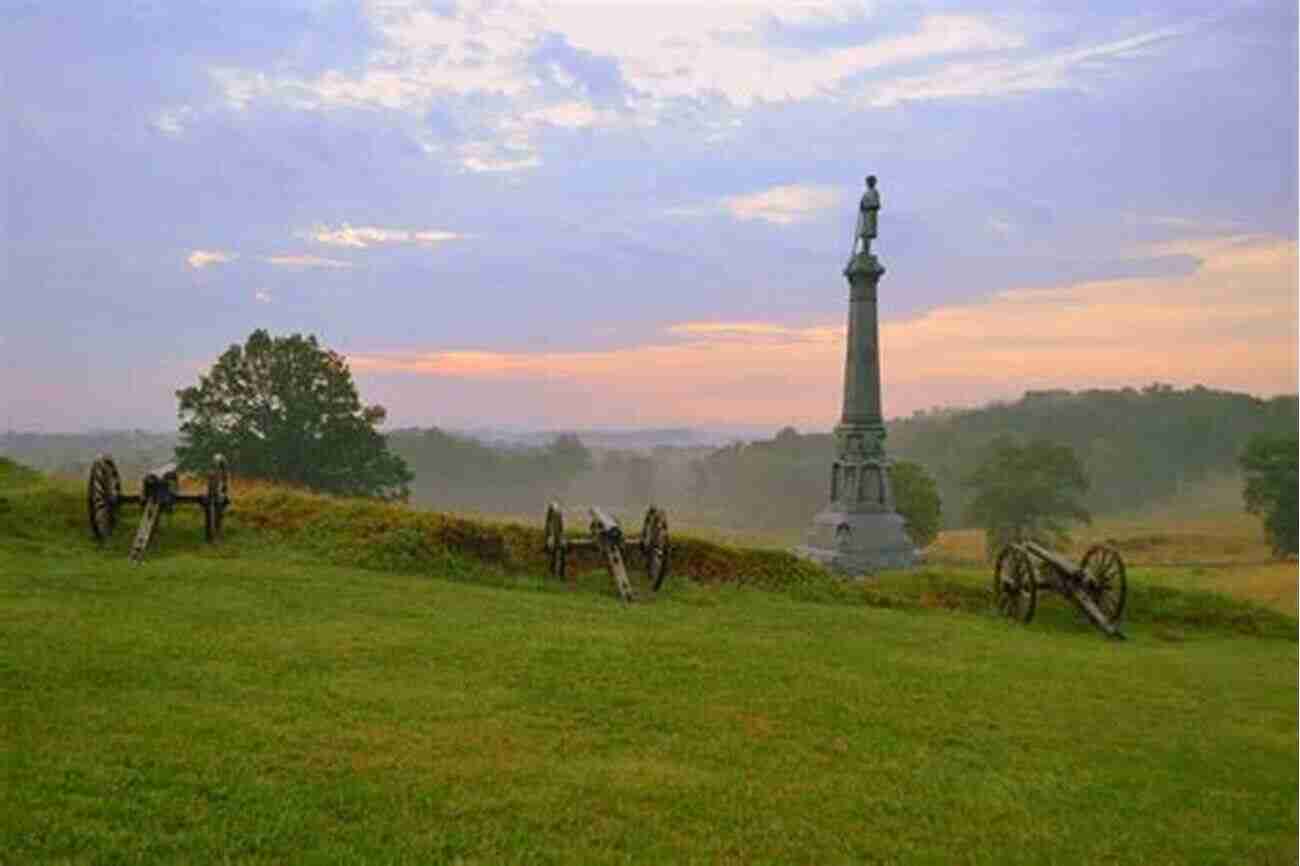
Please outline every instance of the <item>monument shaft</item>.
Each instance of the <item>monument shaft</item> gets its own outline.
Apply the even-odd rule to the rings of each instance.
[[[881,381],[878,344],[877,283],[883,272],[883,267],[874,279],[861,281],[855,286],[851,284],[844,386],[842,423],[848,425],[861,425],[878,427],[883,431],[881,407]]]

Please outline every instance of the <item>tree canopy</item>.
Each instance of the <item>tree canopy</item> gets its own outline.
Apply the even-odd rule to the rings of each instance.
[[[1081,501],[1089,485],[1081,463],[1071,447],[1040,439],[1021,446],[1009,437],[1000,437],[992,443],[983,460],[966,481],[975,495],[966,509],[969,522],[985,529],[986,548],[990,556],[1008,543],[1031,540],[1050,545],[1063,545],[1068,542],[1070,525],[1073,521],[1090,522],[1091,517]]]
[[[178,391],[181,442],[175,450],[181,470],[206,471],[216,453],[224,454],[237,474],[302,485],[315,490],[345,495],[405,497],[412,476],[401,458],[389,452],[384,437],[375,429],[387,414],[382,406],[362,406],[344,357],[320,346],[314,336],[274,337],[260,329],[251,334],[244,345],[232,344],[197,385]]]
[[[1297,465],[1300,452],[1300,436],[1276,436],[1260,434],[1250,440],[1239,461],[1245,478],[1244,497],[1247,512],[1263,516],[1265,533],[1276,555],[1296,554],[1298,545],[1298,502]]]
[[[890,477],[897,511],[905,519],[905,527],[912,542],[919,548],[924,548],[934,541],[941,527],[942,503],[936,482],[921,464],[906,461],[894,461],[890,467]]]
[[[1029,392],[1019,401],[966,410],[944,410],[917,414],[889,422],[888,451],[893,457],[922,463],[936,478],[949,523],[963,519],[973,490],[964,484],[996,438],[1005,434],[1022,443],[1042,439],[1070,446],[1079,457],[1090,484],[1082,502],[1093,513],[1129,512],[1156,501],[1172,498],[1212,476],[1236,474],[1238,456],[1254,433],[1287,434],[1297,429],[1297,398],[1292,394],[1263,399],[1250,395],[1197,387],[1178,389],[1158,384],[1139,389]]]

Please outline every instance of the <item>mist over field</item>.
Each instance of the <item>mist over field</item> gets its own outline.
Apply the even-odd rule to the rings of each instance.
[[[647,506],[657,504],[690,525],[794,542],[826,501],[833,442],[829,433],[801,433],[789,426],[773,436],[727,442],[721,434],[688,430],[477,433],[411,428],[387,432],[389,446],[414,472],[409,501],[413,507],[537,520],[552,499],[580,510],[594,504],[613,509],[633,525]],[[998,435],[1024,441],[1043,439],[1068,445],[1080,455],[1090,483],[1085,502],[1096,515],[1132,513],[1168,500],[1200,501],[1203,509],[1239,510],[1238,458],[1253,434],[1287,435],[1299,425],[1295,395],[1262,399],[1230,392],[1154,385],[1141,389],[1033,392],[1016,401],[977,409],[922,412],[888,423],[887,447],[895,459],[917,463],[938,482],[944,528],[966,527],[967,480]],[[172,459],[176,435],[137,431],[55,435],[9,433],[0,435],[0,454],[59,475],[83,477],[97,453],[111,453],[129,478]]]

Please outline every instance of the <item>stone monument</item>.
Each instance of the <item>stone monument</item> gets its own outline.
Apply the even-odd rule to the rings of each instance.
[[[878,338],[877,287],[886,269],[871,251],[871,242],[877,235],[878,213],[881,203],[874,176],[869,176],[860,204],[851,255],[843,272],[849,282],[850,294],[842,418],[834,433],[836,455],[831,468],[830,503],[815,518],[805,544],[794,551],[845,574],[860,574],[886,568],[914,566],[919,556],[904,528],[904,520],[895,510],[884,446],[885,432],[881,408],[881,371]]]

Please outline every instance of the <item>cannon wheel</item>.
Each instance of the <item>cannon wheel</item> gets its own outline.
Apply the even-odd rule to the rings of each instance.
[[[1083,589],[1106,616],[1113,627],[1118,625],[1125,607],[1127,590],[1126,569],[1122,558],[1117,550],[1107,545],[1096,545],[1089,549],[1082,560],[1081,569],[1084,574]]]
[[[121,494],[121,482],[119,473],[111,457],[101,454],[93,463],[89,475],[87,496],[89,521],[92,532],[97,541],[103,542],[111,535],[116,526]]]
[[[556,503],[550,503],[547,508],[544,527],[545,550],[547,555],[549,573],[557,579],[561,579],[565,576],[567,551],[564,539],[564,530],[562,512]]]
[[[670,570],[670,549],[668,525],[665,511],[652,505],[647,511],[643,523],[640,545],[644,557],[646,569],[654,592],[659,591]]]
[[[1013,545],[1003,549],[997,559],[993,586],[995,603],[999,611],[1010,618],[1029,623],[1033,618],[1036,608],[1038,581],[1033,564],[1028,554],[1021,548]]]
[[[204,505],[205,515],[205,534],[207,542],[215,542],[221,538],[224,512],[229,503],[229,474],[225,458],[218,454],[214,459],[214,468],[208,475],[206,500]]]

